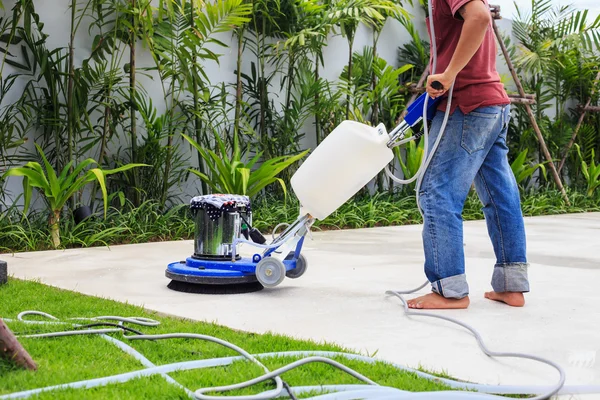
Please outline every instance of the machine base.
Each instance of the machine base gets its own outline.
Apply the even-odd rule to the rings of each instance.
[[[264,289],[252,272],[239,271],[240,268],[246,271],[254,270],[254,263],[250,260],[241,260],[234,263],[229,261],[223,261],[201,260],[190,257],[186,261],[176,262],[169,264],[165,272],[165,276],[173,281],[168,284],[168,288],[177,291],[192,293],[211,294],[234,294],[255,292]]]
[[[192,293],[219,294],[248,293],[261,290],[265,287],[275,287],[286,277],[295,279],[303,275],[306,269],[306,260],[302,254],[297,259],[294,252],[290,252],[284,261],[273,259],[269,256],[263,258],[257,254],[250,258],[242,258],[234,262],[223,260],[219,261],[189,257],[184,261],[170,263],[165,272],[165,276],[172,280],[167,287],[173,290]]]

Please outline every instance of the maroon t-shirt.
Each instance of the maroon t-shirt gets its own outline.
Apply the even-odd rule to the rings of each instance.
[[[500,77],[496,69],[496,41],[491,22],[481,46],[467,65],[457,76],[454,87],[451,112],[455,110],[457,106],[466,114],[479,107],[508,104],[510,101],[501,82]],[[449,64],[451,60],[458,43],[464,23],[457,10],[470,1],[482,1],[488,6],[487,0],[432,0],[434,24],[437,42],[437,64],[436,73],[443,73]],[[443,98],[438,109],[445,111],[447,100]],[[431,39],[428,17],[427,27]]]

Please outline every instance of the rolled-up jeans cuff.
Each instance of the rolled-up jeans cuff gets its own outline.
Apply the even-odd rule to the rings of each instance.
[[[529,263],[507,263],[505,264],[496,264],[494,270],[491,283],[493,289],[497,292],[528,292],[530,291],[527,269],[528,271]]]
[[[469,289],[465,274],[461,274],[441,279],[432,283],[432,290],[437,293],[446,298],[451,298],[460,299],[466,297],[469,293]]]

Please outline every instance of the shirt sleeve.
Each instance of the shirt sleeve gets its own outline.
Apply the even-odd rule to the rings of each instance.
[[[446,0],[447,3],[451,10],[452,15],[454,18],[462,20],[461,16],[459,15],[458,14],[458,10],[463,6],[471,1],[484,1],[482,0]]]

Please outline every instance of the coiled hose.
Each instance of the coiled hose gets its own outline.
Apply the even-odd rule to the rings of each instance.
[[[22,338],[46,338],[96,334],[109,341],[142,363],[145,369],[106,377],[18,392],[0,396],[0,400],[15,399],[24,399],[38,394],[57,390],[90,388],[125,382],[133,379],[155,375],[160,375],[170,383],[184,390],[191,399],[208,400],[218,399],[263,400],[285,396],[279,375],[298,367],[314,362],[325,363],[346,372],[365,384],[359,385],[332,385],[297,387],[290,389],[295,395],[313,391],[330,391],[335,393],[320,395],[311,398],[322,400],[368,399],[380,400],[387,399],[457,399],[468,400],[505,398],[484,393],[507,394],[536,394],[542,392],[547,393],[533,399],[545,399],[557,393],[560,387],[530,386],[503,386],[471,384],[438,377],[400,365],[358,355],[334,352],[300,351],[257,354],[253,355],[233,344],[212,336],[184,333],[156,335],[123,335],[126,340],[161,340],[175,338],[185,338],[209,341],[224,346],[237,352],[240,356],[181,362],[159,366],[155,365],[136,350],[124,342],[107,335],[107,333],[124,332],[122,328],[77,330],[20,336]],[[194,392],[184,387],[166,374],[178,371],[224,366],[243,359],[253,362],[265,370],[264,375],[245,382],[227,386],[198,389]],[[414,393],[390,387],[380,386],[365,376],[330,358],[337,357],[369,363],[382,362],[401,370],[413,373],[420,377],[444,384],[454,389],[450,391]],[[207,392],[224,392],[248,387],[267,380],[275,380],[277,388],[253,395],[245,396],[207,396]],[[18,315],[17,320],[29,324],[69,324],[75,328],[82,326],[71,322],[63,322],[48,314],[36,311],[25,311]],[[87,319],[83,318],[72,319],[68,321],[118,321],[120,325],[126,323],[144,326],[159,326],[159,322],[142,318],[127,318],[108,316]],[[270,372],[258,359],[285,357],[306,357]],[[410,311],[403,300],[405,312],[409,315],[427,316],[439,318],[456,323],[470,330],[475,336],[483,350],[487,352],[479,334],[470,326],[450,318],[418,312]],[[563,387],[563,393],[577,394],[600,393],[600,385]],[[36,315],[48,318],[51,321],[36,321],[24,319],[30,315]],[[557,364],[532,356],[527,358],[544,362],[560,370]],[[489,352],[494,356],[510,357],[522,355]],[[476,390],[483,393],[466,392],[455,390]],[[402,298],[397,292],[388,292]],[[564,373],[562,376],[561,386],[564,381]]]

